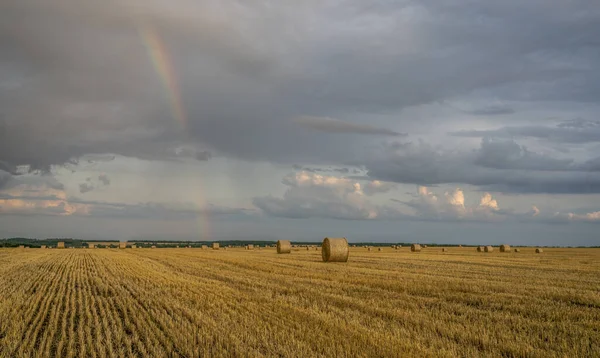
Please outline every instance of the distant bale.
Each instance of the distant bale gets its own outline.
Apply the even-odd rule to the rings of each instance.
[[[156,249],[156,247],[157,246],[153,245],[152,244],[151,249]]]
[[[346,238],[324,238],[322,245],[322,258],[324,262],[347,262],[349,255],[349,250],[348,243]]]
[[[65,248],[65,243],[63,242],[58,242],[57,244],[57,248]]]
[[[427,245],[423,245],[423,248],[427,248],[428,246]]]
[[[520,252],[520,249],[516,248],[515,247],[514,252]]]
[[[485,246],[484,251],[487,252],[493,252],[494,250],[494,248],[493,247],[488,245],[489,246]]]
[[[460,248],[462,248],[462,245],[457,246]]]
[[[119,244],[119,248],[121,249],[125,249],[127,245],[127,242],[120,242]]]
[[[384,250],[380,247],[379,246],[378,251],[382,251]]]
[[[421,249],[421,245],[417,244],[412,244],[411,247],[411,252],[420,252],[422,248]]]
[[[41,245],[41,249],[46,249],[46,245]]]
[[[536,248],[535,252],[539,254],[539,253],[543,253],[543,249],[539,248]]]
[[[95,248],[95,244],[92,244],[88,243],[88,248],[93,249]]]
[[[484,251],[484,247],[482,246],[478,246],[477,248],[477,252],[483,252]]]
[[[449,250],[446,248],[442,248],[442,252],[446,252]]]
[[[368,251],[371,251],[373,249],[370,247],[368,247]]]
[[[216,242],[212,244],[212,249],[215,250],[219,250],[220,246],[221,245],[217,242]]]
[[[208,247],[207,245],[203,245],[202,244],[201,249],[205,250],[209,248]]]
[[[132,249],[136,249],[138,247],[134,244],[132,245],[131,246]]]
[[[500,252],[510,252],[511,250],[510,245],[504,244],[500,246]]]
[[[23,249],[26,247],[23,245],[19,245],[18,247],[19,249]]]

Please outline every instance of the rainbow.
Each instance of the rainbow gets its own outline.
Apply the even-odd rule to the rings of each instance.
[[[173,117],[181,126],[184,131],[187,127],[187,114],[183,104],[180,89],[178,82],[178,77],[167,50],[164,42],[157,32],[150,26],[143,26],[138,26],[138,30],[151,61],[166,90]]]
[[[188,117],[183,102],[178,81],[178,77],[164,42],[157,32],[152,26],[146,25],[138,24],[137,28],[146,50],[155,70],[162,82],[166,92],[168,101],[170,105],[173,118],[179,123],[181,130],[186,131],[188,124]],[[206,205],[206,201],[203,197],[200,190],[198,201],[202,204],[198,216],[200,227],[200,240],[211,240],[210,225],[210,213]],[[197,184],[201,187],[200,181],[198,177]]]

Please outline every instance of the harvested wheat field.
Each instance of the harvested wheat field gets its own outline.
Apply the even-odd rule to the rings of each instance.
[[[600,357],[600,249],[545,249],[542,256],[532,248],[522,248],[520,254],[493,252],[483,256],[471,248],[454,248],[450,251],[432,250],[415,255],[408,251],[384,250],[376,255],[360,248],[351,248],[348,263],[323,263],[320,251],[295,251],[288,255],[277,255],[275,250],[248,251],[238,247],[228,251],[160,249],[73,250],[0,249],[0,356],[87,357],[180,357],[216,356],[221,357],[346,357],[467,356]]]

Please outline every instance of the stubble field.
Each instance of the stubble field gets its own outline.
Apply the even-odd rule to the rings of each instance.
[[[277,255],[274,249],[248,251],[241,249],[218,250],[182,249],[0,249],[0,357],[140,357],[199,357],[203,356],[226,357],[346,357],[466,356],[600,357],[600,249],[546,249],[543,254],[535,254],[532,248],[523,248],[520,253],[477,253],[474,248],[452,248],[443,253],[440,248],[428,248],[419,253],[385,248],[383,252],[352,248],[349,263],[322,263],[319,251],[295,251],[288,255]]]

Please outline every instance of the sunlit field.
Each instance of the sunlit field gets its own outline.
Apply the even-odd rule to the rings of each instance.
[[[532,248],[522,248],[520,253],[479,253],[473,248],[426,248],[415,254],[406,247],[397,250],[387,247],[383,251],[352,248],[348,263],[322,263],[320,251],[302,249],[287,255],[277,255],[274,248],[249,251],[244,249],[214,250],[190,249],[0,249],[0,356],[81,357],[197,356],[248,357],[333,357],[464,356],[600,357],[600,249],[547,249],[537,255]]]

